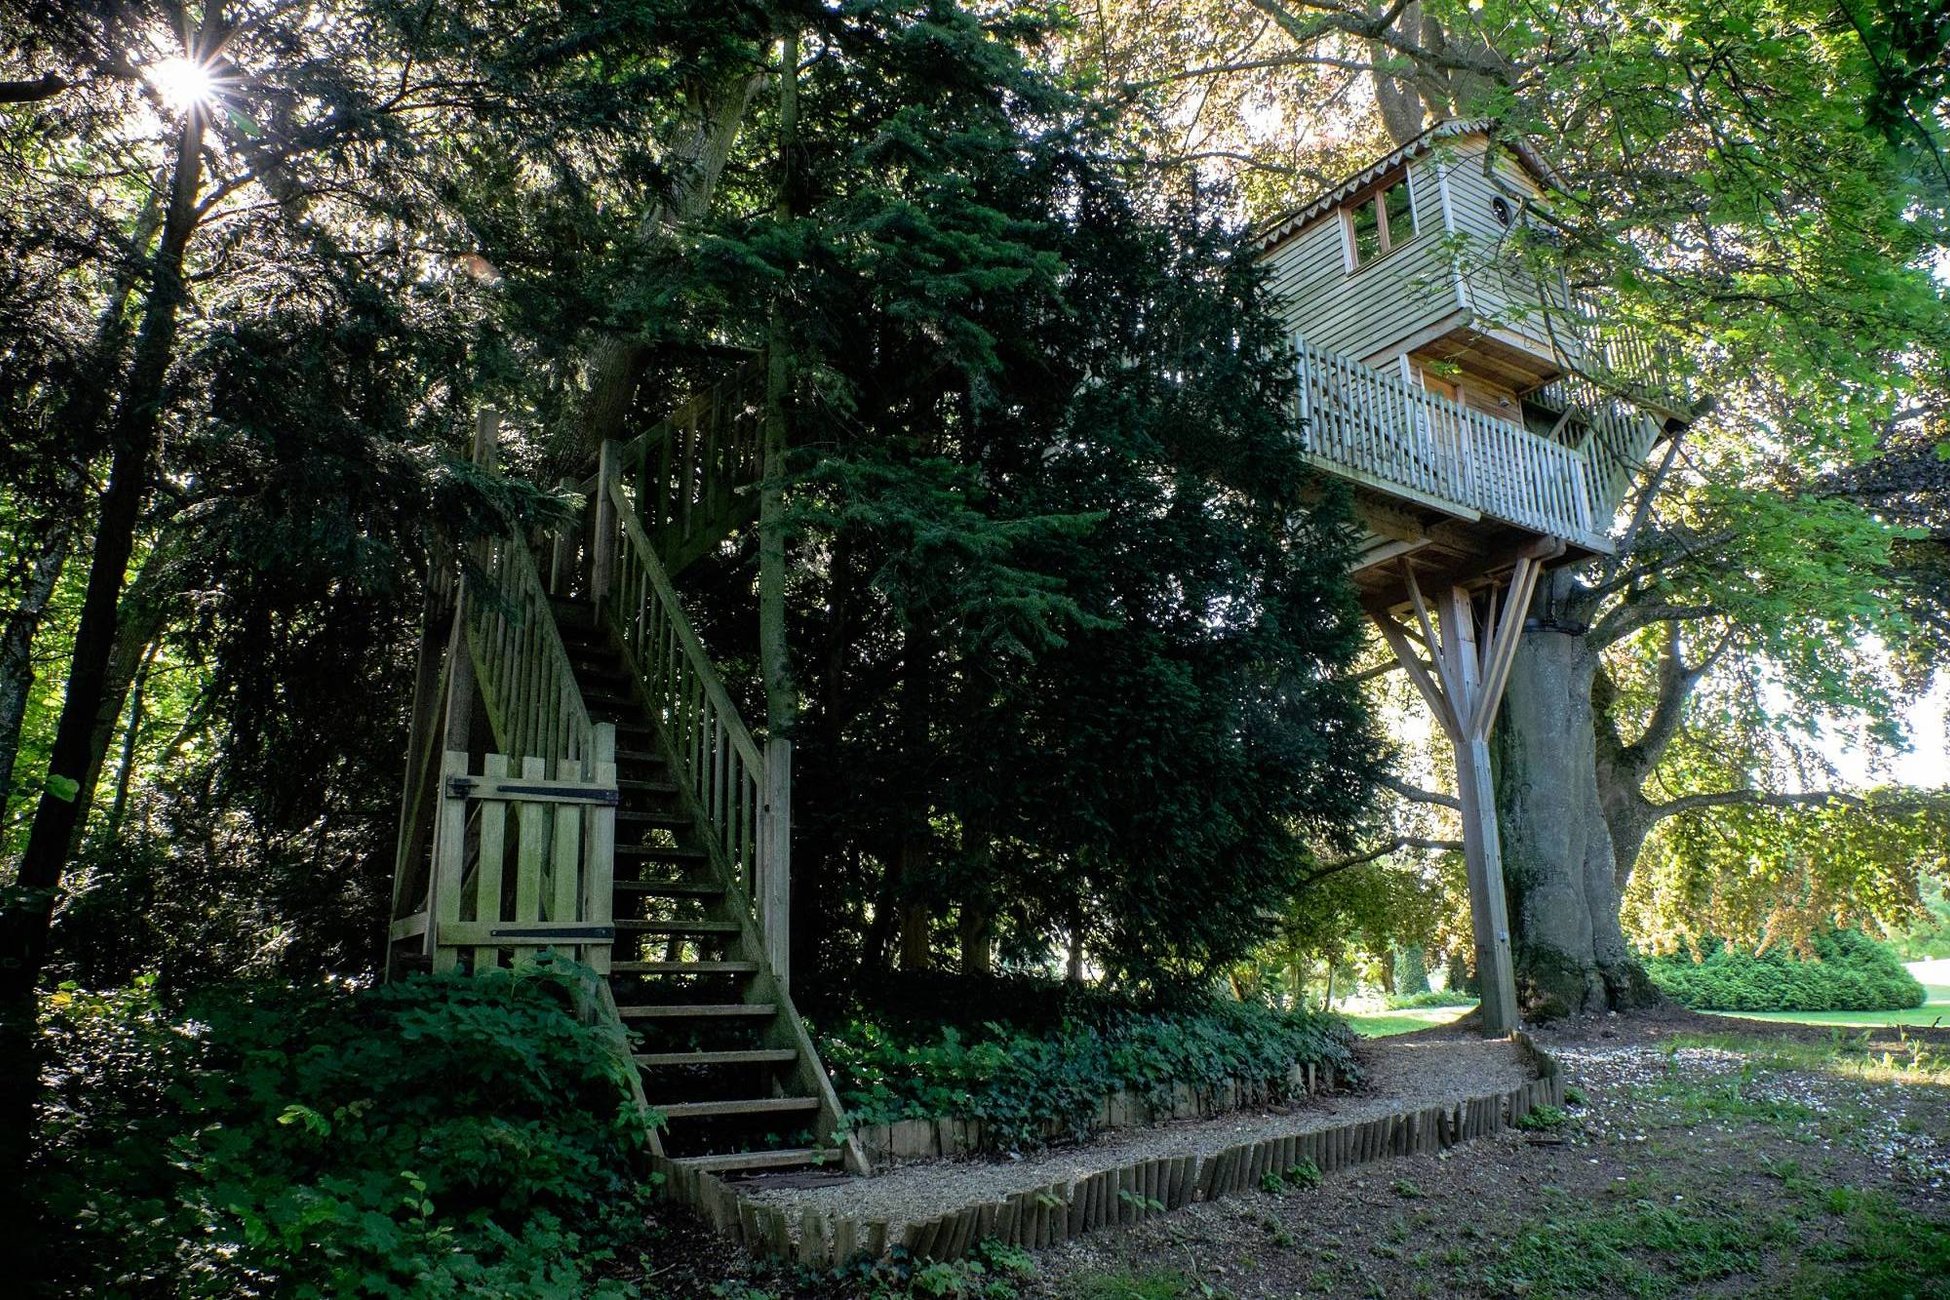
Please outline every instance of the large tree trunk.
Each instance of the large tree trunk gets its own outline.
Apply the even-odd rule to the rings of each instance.
[[[688,99],[685,116],[661,160],[669,179],[667,192],[640,221],[640,232],[654,240],[697,220],[707,212],[734,145],[753,93],[763,82],[763,74],[749,74],[695,87]],[[639,373],[644,362],[644,347],[625,333],[597,338],[589,349],[584,366],[585,398],[575,447],[562,449],[576,467],[591,459],[604,440],[621,436],[636,395]]]
[[[1522,633],[1493,741],[1498,812],[1520,999],[1529,1013],[1546,1017],[1639,1005],[1653,996],[1641,970],[1631,957],[1620,927],[1617,858],[1598,786],[1591,688],[1598,658],[1582,631],[1535,622]]]
[[[21,1199],[39,1089],[36,1030],[37,996],[55,903],[84,809],[77,798],[82,778],[100,763],[98,717],[108,686],[122,596],[143,504],[151,487],[164,387],[185,302],[184,258],[198,220],[197,201],[202,181],[203,116],[193,112],[183,126],[175,153],[167,211],[130,367],[109,427],[110,469],[96,515],[90,567],[51,752],[47,787],[40,796],[14,884],[0,904],[0,1211],[15,1225],[28,1222]],[[206,32],[221,24],[218,4],[206,7]]]

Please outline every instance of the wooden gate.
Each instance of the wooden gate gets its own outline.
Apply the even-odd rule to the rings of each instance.
[[[600,726],[589,777],[575,760],[562,759],[552,779],[542,758],[487,754],[475,773],[464,751],[447,751],[444,757],[433,837],[431,878],[426,911],[395,925],[394,940],[421,936],[435,972],[522,964],[543,948],[570,956],[602,974],[608,970],[614,932],[612,906],[615,817],[618,798],[613,728]]]

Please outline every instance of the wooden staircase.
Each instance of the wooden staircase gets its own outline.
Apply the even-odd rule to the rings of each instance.
[[[618,795],[612,913],[615,932],[607,977],[618,1020],[629,1032],[646,1102],[666,1117],[662,1154],[684,1165],[718,1171],[847,1164],[845,1143],[835,1143],[839,1106],[795,1010],[766,961],[745,891],[725,876],[711,849],[714,837],[702,810],[674,774],[669,747],[625,652],[588,603],[559,602],[556,621],[583,700],[594,720],[615,726]]]
[[[761,369],[748,367],[628,443],[606,443],[590,480],[587,526],[482,545],[471,576],[431,611],[419,666],[388,971],[518,965],[546,947],[578,957],[603,981],[586,1005],[631,1059],[643,1103],[666,1121],[653,1140],[653,1158],[716,1174],[822,1165],[864,1174],[865,1161],[788,991],[790,744],[772,737],[761,747],[743,723],[681,606],[671,576],[715,548],[756,513]],[[499,427],[485,417],[475,460],[493,467]],[[480,709],[493,741],[468,724]]]

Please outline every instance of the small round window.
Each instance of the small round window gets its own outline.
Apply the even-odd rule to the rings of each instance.
[[[1493,216],[1500,225],[1507,228],[1511,226],[1514,218],[1513,210],[1508,200],[1499,196],[1491,199],[1491,208]]]

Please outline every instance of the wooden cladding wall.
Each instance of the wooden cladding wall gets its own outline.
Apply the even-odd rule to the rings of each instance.
[[[1458,283],[1445,246],[1445,219],[1440,180],[1428,157],[1407,165],[1417,231],[1413,239],[1354,272],[1349,269],[1344,216],[1340,209],[1327,214],[1269,253],[1270,291],[1282,303],[1282,314],[1291,328],[1312,342],[1335,353],[1360,358],[1401,346],[1462,310]]]

